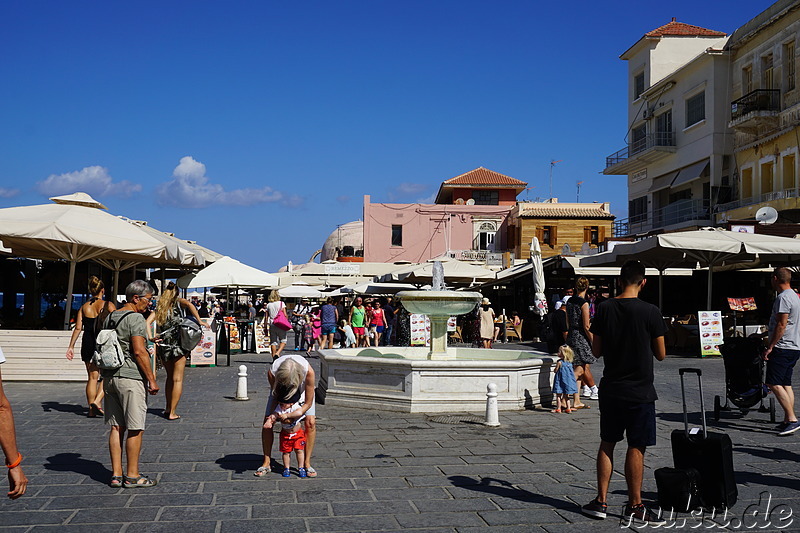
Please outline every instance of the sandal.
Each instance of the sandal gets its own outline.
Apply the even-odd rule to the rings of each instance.
[[[270,473],[270,469],[267,467],[261,466],[254,472],[254,476],[259,477],[263,477]]]
[[[310,466],[306,468],[306,471],[307,477],[313,478],[317,477],[317,473],[315,469],[312,467]]]
[[[551,413],[561,413],[561,409],[560,408],[556,408],[551,411]]]
[[[123,476],[112,476],[109,485],[113,488],[121,488],[123,485]]]
[[[135,478],[124,476],[123,488],[146,488],[155,486],[158,482],[156,480],[152,480],[148,477],[140,474],[139,476]]]
[[[591,407],[587,404],[581,404],[583,405],[575,406],[572,408],[573,410],[586,409],[590,409]]]
[[[90,404],[90,413],[91,413],[93,409],[95,414],[100,416],[104,416],[104,411],[99,405],[92,403],[94,404]]]

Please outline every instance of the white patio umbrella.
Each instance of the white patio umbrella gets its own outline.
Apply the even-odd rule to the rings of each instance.
[[[708,269],[707,306],[711,306],[712,273],[714,268],[732,262],[745,262],[759,259],[762,263],[787,264],[800,261],[800,240],[796,239],[759,234],[738,233],[717,228],[710,228],[701,230],[661,234],[631,243],[617,244],[611,252],[581,258],[581,266],[622,265],[626,260],[637,259],[662,271],[669,267],[691,267],[698,263]]]
[[[406,283],[392,283],[370,282],[363,282],[344,286],[337,290],[338,294],[359,294],[382,295],[390,295],[405,290],[415,290],[417,286]]]
[[[186,275],[178,278],[177,285],[182,288],[225,287],[229,293],[231,288],[237,289],[244,288],[274,288],[278,286],[278,277],[242,263],[228,256],[225,256],[196,273]],[[226,301],[229,307],[232,302],[229,296]]]
[[[14,254],[23,257],[42,259],[62,259],[69,262],[69,272],[64,327],[68,328],[74,285],[75,266],[78,261],[103,259],[130,262],[165,260],[165,247],[163,243],[130,224],[96,207],[87,207],[90,200],[98,206],[102,206],[84,193],[80,193],[76,200],[80,205],[70,204],[68,198],[58,197],[59,203],[0,209],[0,238],[6,247],[11,248]]]
[[[495,279],[495,272],[483,267],[456,260],[446,260],[441,262],[444,272],[445,283],[462,283],[483,282]],[[433,276],[433,261],[421,264],[405,266],[382,277],[382,281],[400,281],[417,284],[422,283],[431,283]]]
[[[310,286],[306,284],[298,285],[293,285],[279,289],[278,292],[282,298],[319,298],[323,296],[323,293],[321,292],[322,286]]]
[[[533,237],[531,244],[531,254],[532,270],[534,289],[534,300],[535,312],[540,316],[545,316],[547,313],[547,304],[546,297],[544,293],[545,287],[545,278],[541,250],[539,241],[537,237]]]

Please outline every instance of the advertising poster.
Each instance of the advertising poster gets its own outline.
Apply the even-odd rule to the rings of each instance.
[[[217,350],[216,335],[211,326],[212,318],[201,318],[202,337],[200,341],[190,354],[190,366],[216,366],[216,354]]]
[[[255,338],[256,346],[255,353],[264,353],[270,351],[269,344],[269,335],[265,331],[264,320],[255,323]]]
[[[447,331],[450,332],[455,332],[457,328],[457,322],[456,317],[449,317],[447,324]]]
[[[411,314],[410,317],[411,346],[430,346],[430,321],[426,314]]]
[[[241,351],[242,347],[240,333],[238,326],[234,317],[224,317],[225,325],[227,329],[227,333],[229,336],[230,350],[233,354],[234,351]]]
[[[739,298],[731,298],[729,297],[727,298],[730,309],[734,311],[750,311],[757,310],[757,306],[753,297]]]
[[[698,331],[700,339],[701,349],[701,356],[720,355],[719,345],[723,343],[723,331],[721,313],[720,311],[700,311],[698,314]]]

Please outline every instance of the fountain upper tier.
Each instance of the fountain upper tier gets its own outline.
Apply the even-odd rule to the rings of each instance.
[[[403,291],[396,294],[396,296],[407,310],[412,313],[426,314],[430,317],[439,316],[452,316],[464,314],[472,311],[482,298],[481,292],[436,291],[417,290],[419,291]]]

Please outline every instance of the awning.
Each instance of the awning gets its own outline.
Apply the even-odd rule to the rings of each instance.
[[[677,177],[670,187],[674,188],[699,178],[705,171],[709,164],[709,160],[706,159],[682,169],[681,169]]]
[[[562,267],[572,266],[575,275],[594,276],[618,276],[620,271],[620,267],[612,266],[594,266],[588,267],[584,266],[580,266],[580,257],[562,257]],[[664,270],[664,276],[691,276],[694,269],[686,268],[668,268]],[[659,271],[654,268],[646,268],[646,276],[651,277],[659,276]]]
[[[674,171],[658,177],[654,179],[650,187],[647,192],[651,193],[667,188],[671,187],[673,182],[678,175],[679,171]]]

